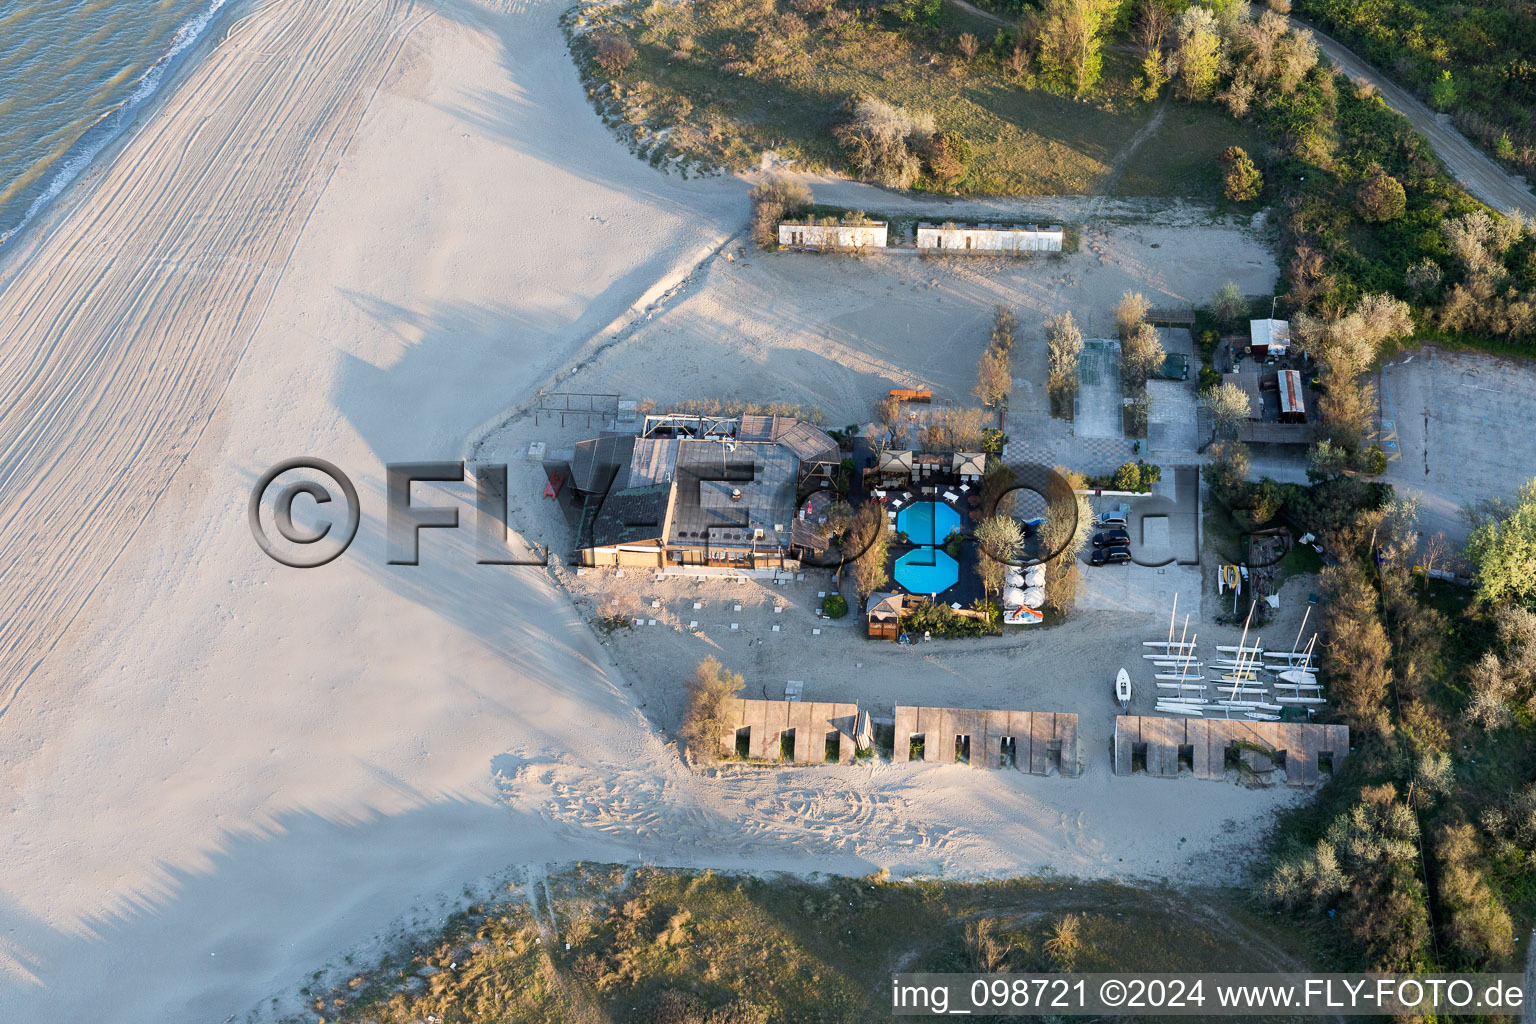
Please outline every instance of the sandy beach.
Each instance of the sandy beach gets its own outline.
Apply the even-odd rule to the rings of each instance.
[[[950,767],[869,767],[706,777],[692,773],[652,726],[631,679],[547,570],[477,566],[471,531],[436,531],[418,567],[387,565],[383,521],[386,462],[461,458],[545,382],[608,347],[598,371],[606,381],[625,377],[611,343],[745,227],[747,184],[733,179],[680,180],[632,159],[591,112],[557,27],[560,3],[268,0],[243,7],[204,57],[0,264],[0,563],[8,607],[0,628],[0,740],[9,810],[0,839],[0,1019],[216,1022],[279,1008],[311,974],[474,889],[575,859],[798,871],[974,874],[1031,872],[1208,881],[1215,849],[1251,840],[1290,794],[1205,786],[1208,823],[1171,833],[1161,825],[1191,796],[1187,785],[1110,779],[1103,749],[1084,752],[1099,765],[1081,780],[1036,779]],[[244,517],[251,485],[270,464],[303,454],[340,465],[359,486],[363,526],[349,552],[321,570],[285,569],[258,551]],[[845,360],[819,324],[802,324],[794,343],[818,359]],[[417,499],[474,507],[469,487],[418,488]],[[826,396],[840,413],[858,401],[847,391]],[[700,371],[697,388],[730,388]]]

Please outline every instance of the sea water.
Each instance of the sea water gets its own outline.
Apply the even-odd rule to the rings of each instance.
[[[234,0],[0,0],[0,245],[45,209],[129,123],[172,75],[198,40],[215,25],[219,11]]]

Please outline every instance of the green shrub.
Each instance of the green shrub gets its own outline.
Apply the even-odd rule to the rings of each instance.
[[[1440,78],[1431,86],[1430,97],[1432,105],[1443,112],[1455,104],[1457,97],[1457,89],[1451,71],[1447,69],[1442,71]]]
[[[902,619],[902,630],[914,635],[928,633],[936,637],[977,637],[985,635],[990,631],[989,623],[981,619],[959,614],[956,610],[941,602],[920,601],[909,609]]]
[[[1361,185],[1357,197],[1361,215],[1366,221],[1377,222],[1393,221],[1402,216],[1406,208],[1406,193],[1400,181],[1389,175],[1378,165],[1374,165],[1371,172]]]
[[[823,614],[829,619],[839,619],[847,615],[849,608],[847,601],[841,594],[833,593],[824,598],[821,606]]]
[[[1113,477],[1118,489],[1132,490],[1147,493],[1160,479],[1160,466],[1148,464],[1143,461],[1133,464],[1128,463],[1118,468]]]
[[[1375,476],[1384,473],[1387,467],[1387,457],[1384,451],[1377,445],[1372,445],[1361,455],[1359,468],[1362,473]]]
[[[1234,145],[1224,152],[1220,159],[1223,166],[1223,186],[1226,197],[1235,202],[1245,202],[1257,199],[1261,193],[1263,184],[1262,175],[1246,151]]]

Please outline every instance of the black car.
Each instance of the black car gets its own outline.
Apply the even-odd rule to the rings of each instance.
[[[1091,553],[1090,564],[1094,566],[1100,566],[1108,564],[1122,564],[1127,563],[1132,559],[1128,546],[1109,546],[1095,548]]]
[[[1094,547],[1128,546],[1130,537],[1126,529],[1111,529],[1094,534],[1092,542]]]

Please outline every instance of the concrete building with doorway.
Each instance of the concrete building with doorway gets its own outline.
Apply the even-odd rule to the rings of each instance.
[[[778,225],[778,242],[781,247],[814,250],[855,251],[887,247],[888,227],[887,222],[866,220],[838,221],[830,219],[826,221],[783,222]]]
[[[951,254],[1014,255],[1038,252],[1061,252],[1064,244],[1064,229],[1058,225],[1042,228],[1035,225],[1015,226],[995,224],[961,225],[950,223],[939,225],[924,223],[917,226],[916,245],[919,250]]]
[[[1288,321],[1270,319],[1250,320],[1250,351],[1254,358],[1261,360],[1287,355],[1290,345],[1290,326]]]

